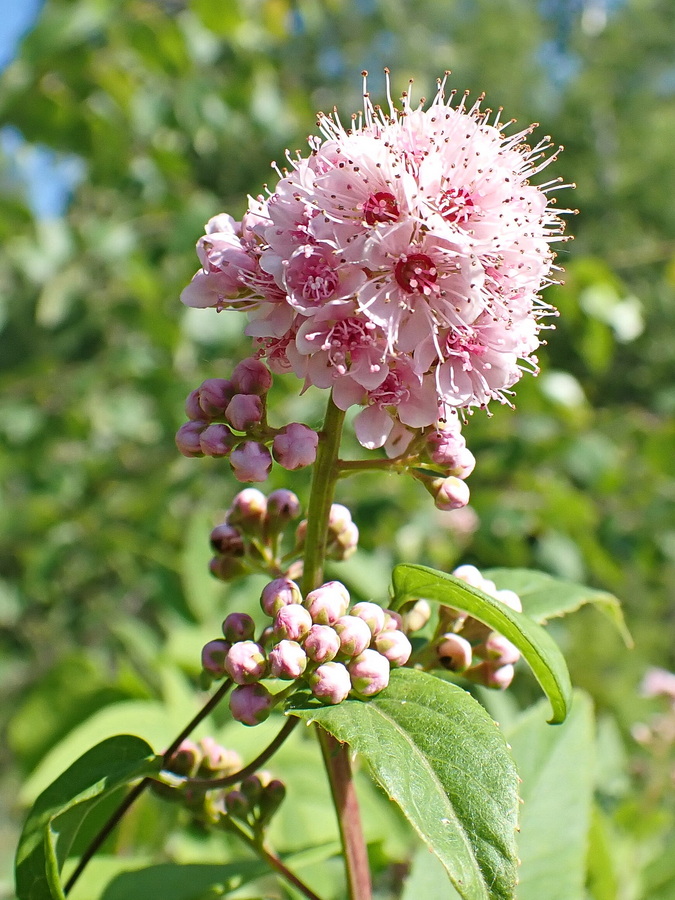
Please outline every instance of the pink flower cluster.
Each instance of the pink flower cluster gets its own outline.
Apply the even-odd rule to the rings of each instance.
[[[553,258],[549,243],[560,238],[563,227],[546,194],[560,179],[536,187],[529,182],[553,159],[547,137],[532,147],[525,143],[532,127],[507,136],[500,115],[481,110],[481,99],[468,108],[465,95],[456,104],[454,91],[446,98],[444,78],[430,106],[414,106],[407,93],[397,109],[389,96],[388,113],[373,105],[364,87],[364,113],[346,130],[336,114],[318,116],[323,138],[311,137],[309,157],[292,156],[272,194],[253,200],[240,223],[223,214],[210,220],[196,247],[202,266],[180,298],[190,307],[241,308],[250,316],[247,331],[274,372],[293,372],[307,384],[330,389],[339,408],[363,407],[354,421],[357,438],[365,448],[385,447],[390,457],[403,451],[416,432],[447,418],[452,410],[485,406],[492,398],[506,403],[509,390],[525,370],[536,371],[541,316],[554,311],[540,300],[539,291],[550,281]]]
[[[222,624],[223,638],[209,641],[202,650],[202,668],[210,679],[230,678],[236,685],[230,697],[230,708],[234,718],[248,725],[255,725],[265,720],[278,699],[260,682],[266,678],[306,683],[316,698],[327,704],[339,704],[351,693],[362,698],[373,696],[387,687],[391,667],[402,666],[408,661],[413,647],[401,629],[401,619],[397,614],[371,602],[356,603],[350,610],[350,595],[341,582],[327,582],[303,597],[297,584],[289,578],[277,578],[267,584],[261,594],[261,609],[273,621],[255,641],[255,626],[250,616],[242,613],[231,613]]]
[[[470,680],[488,687],[503,689],[509,686],[514,676],[514,665],[520,657],[520,652],[511,642],[476,619],[445,607],[441,614],[448,630],[439,637],[435,645],[436,665],[461,674]],[[484,577],[474,565],[462,565],[452,573],[470,585],[479,589],[517,611],[522,611],[522,602],[514,591],[497,589],[494,582]]]
[[[266,480],[272,467],[272,455],[286,470],[295,470],[312,464],[316,458],[318,434],[307,426],[300,423],[292,423],[281,429],[271,429],[266,423],[266,394],[272,384],[272,375],[264,364],[256,358],[242,360],[235,368],[231,379],[209,379],[189,394],[186,403],[186,411],[189,421],[180,427],[176,435],[176,444],[182,454],[189,457],[228,457],[235,477],[242,482],[262,482]],[[267,443],[272,443],[272,453],[268,450]]]

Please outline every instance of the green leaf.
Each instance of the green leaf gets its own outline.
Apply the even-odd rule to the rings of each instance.
[[[571,684],[566,664],[560,651],[550,636],[528,616],[513,610],[494,598],[451,575],[424,566],[404,564],[395,567],[392,576],[395,598],[393,602],[393,609],[399,609],[412,599],[422,598],[439,602],[468,613],[501,634],[518,647],[551,702],[553,713],[551,723],[561,723],[567,715],[571,698]]]
[[[38,797],[27,819],[17,851],[16,864],[16,880],[18,900],[63,900],[64,894],[60,883],[59,874],[80,825],[93,806],[111,792],[142,777],[158,772],[161,767],[161,757],[156,757],[148,744],[137,736],[119,735],[100,743],[77,760]]]
[[[483,572],[484,576],[494,581],[498,588],[513,590],[521,597],[524,611],[537,622],[544,625],[551,618],[561,617],[577,610],[584,605],[593,604],[612,621],[620,633],[627,647],[633,647],[633,641],[625,621],[619,600],[612,594],[534,570],[524,569],[494,568]]]
[[[518,808],[516,771],[503,736],[485,710],[464,689],[420,671],[406,669],[393,670],[388,688],[370,701],[348,700],[336,706],[326,707],[307,703],[289,710],[309,722],[314,721],[365,758],[377,782],[397,804],[418,833],[442,863],[463,900],[509,900],[513,898],[516,875],[515,832]]]
[[[534,707],[525,712],[516,726],[506,732],[522,782],[521,793],[523,801],[518,842],[519,855],[522,861],[519,872],[518,900],[584,900],[587,855],[593,796],[595,751],[593,714],[590,699],[584,694],[576,693],[573,708],[567,720],[560,728],[550,729],[543,724],[538,709]]]
[[[401,900],[418,900],[422,897],[434,900],[441,897],[445,900],[458,900],[459,896],[452,885],[448,884],[446,871],[438,859],[429,852],[426,847],[421,847],[414,856],[409,874],[405,881],[404,888]]]
[[[132,898],[160,898],[164,900],[200,900],[205,896],[226,896],[243,885],[268,873],[269,869],[266,863],[259,860],[242,860],[226,864],[189,864],[185,865],[170,863],[161,864],[118,874],[107,886],[100,900],[128,900]]]

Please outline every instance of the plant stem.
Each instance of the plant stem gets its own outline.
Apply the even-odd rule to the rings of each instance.
[[[316,894],[291,871],[285,865],[280,858],[267,849],[263,844],[252,837],[231,818],[227,818],[226,829],[234,834],[250,847],[255,853],[263,858],[271,868],[278,872],[281,876],[298,889],[309,900],[321,900],[321,898]]]
[[[372,895],[367,850],[362,830],[359,809],[354,785],[348,746],[340,743],[319,727],[318,733],[335,807],[343,848],[349,900],[370,900]],[[341,474],[338,457],[344,414],[334,403],[330,397],[318,449],[309,502],[302,588],[304,595],[316,587],[322,582],[330,510],[336,483]]]
[[[136,800],[152,782],[152,778],[145,778],[132,788],[94,837],[83,853],[76,868],[63,888],[64,894],[68,895],[89,862],[128,810]],[[228,678],[178,735],[163,754],[163,764],[166,764],[175,751],[180,745],[212,710],[218,705],[233,683]]]

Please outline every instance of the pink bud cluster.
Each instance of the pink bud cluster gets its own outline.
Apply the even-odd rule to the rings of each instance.
[[[222,624],[223,637],[207,642],[202,651],[202,667],[208,678],[216,680],[228,677],[236,684],[230,698],[230,708],[234,718],[247,725],[257,725],[268,717],[277,699],[261,681],[267,679],[306,684],[316,698],[327,704],[341,703],[350,693],[362,698],[373,696],[387,687],[391,667],[403,666],[409,659],[412,648],[401,627],[401,616],[372,602],[358,602],[350,609],[350,596],[344,585],[336,581],[327,582],[303,596],[297,584],[292,579],[281,577],[269,582],[262,591],[260,602],[263,611],[272,621],[256,642],[254,622],[247,614],[231,613]]]
[[[509,686],[514,676],[514,666],[520,657],[520,653],[514,644],[473,617],[444,607],[442,613],[444,625],[449,629],[435,641],[435,665],[461,674],[470,680],[488,687],[503,689]],[[474,565],[464,565],[454,570],[453,575],[500,601],[512,609],[522,612],[522,604],[518,595],[511,590],[499,590],[493,581],[484,577]]]
[[[196,743],[185,739],[166,763],[166,770],[188,780],[173,787],[166,784],[156,783],[157,794],[166,798],[182,800],[202,825],[222,825],[227,815],[244,821],[255,831],[263,828],[282,802],[286,792],[284,784],[263,771],[250,775],[223,788],[215,790],[207,784],[192,784],[191,779],[216,779],[236,775],[242,768],[242,760],[236,752],[222,747],[211,737],[206,737]]]
[[[257,358],[248,358],[239,363],[234,370],[231,379],[209,379],[189,394],[186,403],[187,422],[180,427],[176,436],[176,444],[182,454],[189,457],[228,457],[234,475],[240,482],[262,482],[267,479],[274,459],[287,470],[294,470],[314,463],[318,441],[317,433],[302,423],[292,423],[280,429],[271,429],[266,422],[266,396],[272,384],[272,375],[265,365]]]
[[[414,476],[421,482],[434,499],[436,507],[445,511],[462,508],[468,504],[470,497],[469,489],[465,482],[475,467],[475,458],[466,445],[466,441],[462,434],[457,414],[452,414],[447,420],[425,434],[424,455],[434,469],[413,469]]]

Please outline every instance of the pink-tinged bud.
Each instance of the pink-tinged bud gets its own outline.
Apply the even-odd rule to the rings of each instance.
[[[204,429],[200,436],[200,445],[204,455],[216,458],[220,458],[228,456],[235,444],[234,436],[228,426],[220,423],[213,423]]]
[[[340,582],[332,581],[324,584],[307,594],[303,603],[304,607],[308,610],[314,624],[331,625],[347,612],[350,600],[348,591]]]
[[[296,544],[298,548],[304,547],[305,539],[306,539],[307,525],[308,523],[306,519],[303,519],[297,526],[295,534]]]
[[[350,657],[355,657],[362,653],[365,649],[369,647],[372,637],[370,629],[366,623],[361,619],[355,616],[346,615],[341,617],[334,623],[334,627],[340,639],[340,653]]]
[[[273,442],[273,451],[274,457],[281,466],[288,470],[295,470],[315,463],[318,443],[318,434],[307,426],[299,423],[291,423],[281,433],[276,435]]]
[[[312,694],[324,703],[335,705],[346,699],[352,687],[350,676],[346,667],[340,663],[330,661],[321,665],[309,676],[309,682]]]
[[[272,467],[272,457],[267,447],[254,441],[245,441],[230,453],[230,464],[236,479],[243,483],[258,482],[264,482],[267,478]]]
[[[273,695],[260,683],[239,686],[232,691],[229,702],[229,706],[234,719],[248,726],[254,726],[261,723],[267,719],[274,704]]]
[[[227,581],[238,577],[249,572],[247,566],[239,559],[232,556],[219,555],[211,559],[209,565],[209,569],[212,575],[220,580]]]
[[[392,667],[397,667],[404,666],[409,659],[412,652],[412,645],[404,633],[398,629],[393,631],[382,631],[376,635],[374,641],[375,649],[383,656],[387,659]]]
[[[466,677],[475,682],[490,688],[504,690],[510,685],[514,677],[515,671],[512,664],[500,665],[494,661],[485,661],[473,667],[465,673]]]
[[[263,789],[260,801],[260,812],[258,821],[262,823],[267,822],[280,806],[284,799],[286,794],[286,789],[284,783],[277,779],[272,779]]]
[[[275,616],[273,625],[275,639],[280,640],[301,641],[309,632],[313,623],[309,611],[298,603],[284,606],[278,610]]]
[[[403,619],[400,613],[389,609],[384,609],[385,617],[384,630],[386,631],[403,630]]]
[[[351,511],[345,505],[334,503],[330,506],[328,529],[331,534],[336,535],[343,531],[346,527],[352,523]]]
[[[453,467],[459,454],[466,446],[466,442],[464,438],[458,430],[438,430],[430,433],[427,437],[427,452],[432,462],[442,467]]]
[[[369,602],[359,602],[353,606],[350,611],[350,615],[363,619],[369,627],[372,635],[375,635],[384,629],[385,621],[385,613],[383,609],[375,603]]]
[[[223,678],[227,671],[225,663],[231,646],[229,642],[221,639],[217,639],[208,642],[203,646],[201,654],[201,661],[203,669],[215,678]]]
[[[198,390],[199,398],[199,404],[203,412],[205,417],[213,419],[221,417],[234,393],[234,388],[230,381],[225,379],[214,378],[205,380]]]
[[[250,810],[250,804],[248,799],[242,791],[234,789],[228,792],[225,797],[225,807],[227,814],[234,818],[246,821]]]
[[[340,639],[337,633],[332,627],[326,625],[315,624],[311,628],[304,642],[304,648],[307,655],[310,659],[320,664],[333,660],[340,650]]]
[[[225,415],[229,423],[235,430],[244,432],[248,431],[255,426],[261,423],[263,416],[263,405],[260,397],[254,394],[235,394],[227,407]]]
[[[222,628],[225,638],[233,644],[242,641],[249,641],[253,639],[255,632],[255,624],[253,618],[247,614],[234,612],[228,615],[222,623]]]
[[[298,586],[295,582],[287,578],[278,578],[268,583],[263,589],[261,595],[260,602],[262,610],[270,617],[274,617],[282,608],[291,605],[302,603],[302,595]]]
[[[497,599],[513,610],[518,612],[522,612],[522,602],[518,594],[511,590],[505,589],[495,591],[494,596]]]
[[[271,388],[273,380],[271,373],[260,360],[251,357],[244,360],[236,366],[232,375],[232,382],[235,389],[235,393],[264,395]]]
[[[206,775],[219,773],[225,775],[233,773],[239,770],[242,766],[242,760],[238,753],[234,751],[224,747],[217,743],[213,737],[208,736],[203,738],[199,742],[203,755],[202,761],[199,770],[199,775]]]
[[[377,651],[372,649],[367,649],[350,661],[347,665],[354,691],[365,697],[370,697],[382,691],[389,683],[390,668],[389,661]]]
[[[231,646],[224,663],[227,672],[235,683],[240,685],[256,683],[265,676],[267,669],[267,662],[263,648],[256,642],[248,640],[236,643]]]
[[[301,512],[301,504],[296,494],[289,490],[281,488],[274,491],[268,496],[267,503],[267,513],[268,521],[277,524],[282,525],[297,518]]]
[[[427,600],[417,600],[417,602],[403,614],[403,623],[402,628],[407,633],[412,633],[420,630],[426,625],[431,616],[431,607]]]
[[[265,495],[256,488],[246,488],[235,495],[227,515],[227,523],[236,526],[246,533],[258,534],[262,531],[267,509],[267,501]]]
[[[195,389],[187,396],[185,404],[185,412],[189,420],[197,421],[205,419],[205,414],[199,403],[199,389]]]
[[[476,647],[474,652],[488,661],[492,661],[500,665],[515,664],[520,658],[520,653],[517,647],[511,642],[497,632],[491,632],[486,640],[483,644]]]
[[[202,433],[207,427],[207,423],[203,421],[191,421],[182,425],[178,430],[175,437],[175,442],[178,449],[181,454],[189,458],[196,458],[204,455],[200,442],[200,437]]]
[[[355,523],[350,522],[340,533],[329,540],[327,547],[327,554],[328,558],[338,561],[344,561],[353,555],[357,548],[359,536],[359,530]]]
[[[193,742],[185,739],[174,752],[166,763],[165,768],[172,773],[188,777],[193,777],[196,773],[202,760],[202,752],[199,746]]]
[[[468,669],[472,662],[472,646],[465,638],[453,633],[447,633],[441,637],[436,647],[436,654],[439,662],[442,667],[450,671],[461,673]]]
[[[484,581],[482,574],[478,568],[472,565],[465,564],[460,566],[453,570],[452,575],[464,581],[471,586],[481,589]]]
[[[269,656],[271,675],[284,680],[295,680],[303,674],[307,665],[307,656],[302,646],[294,640],[280,640],[271,650]]]
[[[668,697],[675,699],[675,674],[666,669],[658,667],[651,667],[647,669],[640,686],[640,691],[642,696],[649,698],[661,696]]]
[[[475,456],[469,449],[465,447],[458,454],[454,464],[447,467],[448,474],[455,476],[463,480],[469,477],[475,468],[476,462]]]
[[[435,506],[439,509],[447,511],[464,507],[469,503],[470,497],[470,492],[468,487],[465,482],[454,476],[451,476],[443,479],[435,479],[431,482],[430,487],[434,500]]]
[[[212,530],[210,536],[210,542],[213,550],[223,555],[236,557],[244,555],[244,542],[240,531],[235,527],[227,523],[221,523]]]
[[[243,779],[240,785],[240,789],[252,805],[257,805],[261,797],[263,788],[261,780],[258,776],[254,774]]]

